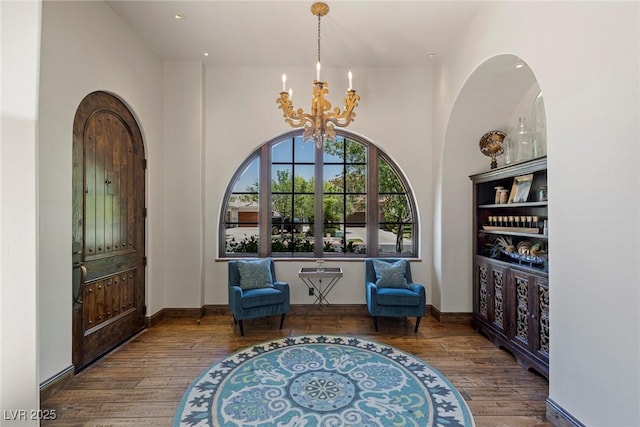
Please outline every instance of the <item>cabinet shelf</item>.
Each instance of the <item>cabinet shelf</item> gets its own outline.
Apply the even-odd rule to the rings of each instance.
[[[484,234],[505,235],[521,237],[534,238],[539,239],[548,240],[548,235],[531,233],[516,232],[502,231],[484,230],[480,230],[477,232]]]
[[[478,208],[483,209],[495,209],[516,208],[539,207],[544,207],[548,205],[548,201],[540,201],[536,202],[525,202],[519,203],[497,204],[484,204],[478,205]]]
[[[492,258],[488,256],[482,255],[477,255],[475,258],[475,263],[478,264],[480,263],[496,265],[505,268],[526,272],[537,275],[546,279],[548,279],[548,272],[542,268],[537,266],[533,266],[526,262],[520,263],[515,263],[510,260],[506,260],[498,258]]]

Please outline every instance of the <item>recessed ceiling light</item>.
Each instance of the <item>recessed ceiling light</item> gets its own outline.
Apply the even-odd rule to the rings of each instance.
[[[437,55],[437,53],[431,53],[427,55],[429,56],[427,57],[431,58],[435,58]]]
[[[174,15],[175,19],[179,20],[182,19],[183,19],[183,15],[177,13]]]
[[[210,53],[206,52],[202,55],[207,56],[209,56],[209,54]]]
[[[523,68],[525,65],[522,63],[517,63],[513,65],[514,68],[519,69]]]

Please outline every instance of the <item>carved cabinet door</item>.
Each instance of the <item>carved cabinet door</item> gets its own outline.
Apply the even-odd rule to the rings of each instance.
[[[531,351],[547,364],[549,363],[549,342],[549,287],[548,280],[537,276],[535,285],[531,291],[533,295],[531,295],[532,303],[532,310],[535,314],[535,321],[532,325],[532,333],[535,338],[531,344]]]
[[[477,282],[478,285],[474,291],[477,292],[475,300],[477,305],[473,311],[485,322],[491,326],[494,331],[506,337],[507,333],[508,310],[507,303],[507,287],[509,270],[507,268],[490,263],[479,261],[476,266]]]
[[[548,279],[515,269],[511,270],[512,290],[511,306],[512,310],[511,321],[511,340],[523,347],[540,359],[548,363],[549,355],[549,292]]]

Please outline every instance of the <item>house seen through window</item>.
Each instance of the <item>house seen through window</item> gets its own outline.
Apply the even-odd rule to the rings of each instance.
[[[220,254],[226,257],[350,257],[417,256],[417,228],[414,199],[404,178],[388,156],[373,144],[361,137],[342,132],[319,148],[303,139],[301,133],[296,131],[274,139],[256,150],[238,169],[226,193],[221,224]]]

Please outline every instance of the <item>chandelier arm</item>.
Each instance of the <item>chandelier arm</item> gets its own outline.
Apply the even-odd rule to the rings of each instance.
[[[327,122],[330,122],[339,127],[347,127],[355,118],[356,114],[354,111],[355,107],[358,106],[358,101],[360,98],[354,91],[350,91],[345,100],[345,106],[344,111],[340,112],[339,108],[337,106],[332,113],[327,114]]]
[[[313,124],[313,117],[309,114],[303,113],[305,114],[299,114],[293,113],[293,115],[287,115],[286,112],[283,116],[285,120],[291,127],[296,128],[308,126]]]
[[[313,116],[304,112],[300,107],[297,111],[294,110],[291,102],[287,100],[283,100],[282,98],[279,98],[275,101],[280,104],[279,108],[283,110],[283,116],[286,123],[295,128],[312,125],[313,121]]]
[[[327,119],[327,122],[331,122],[334,126],[343,128],[348,126],[352,123],[351,122],[355,120],[356,115],[354,112],[352,115],[346,118],[341,122],[334,118]]]

